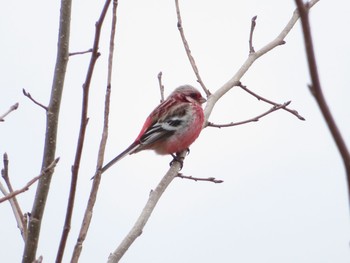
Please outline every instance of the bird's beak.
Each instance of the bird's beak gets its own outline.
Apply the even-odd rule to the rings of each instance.
[[[206,99],[202,97],[201,96],[200,103],[202,104],[206,102]]]

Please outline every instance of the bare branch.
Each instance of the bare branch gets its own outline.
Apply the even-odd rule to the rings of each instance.
[[[79,170],[82,153],[85,140],[86,129],[88,123],[88,119],[87,115],[88,113],[89,95],[90,85],[96,62],[100,55],[98,51],[99,47],[100,37],[102,26],[108,9],[110,4],[111,0],[107,0],[104,5],[100,16],[98,20],[95,25],[95,33],[93,46],[89,65],[83,88],[82,109],[80,127],[75,157],[74,163],[72,166],[72,172],[70,190],[68,200],[66,216],[59,247],[56,258],[56,262],[61,262],[63,257],[66,244],[71,225],[71,220],[73,212],[76,190]],[[80,254],[79,254],[76,260],[77,260]]]
[[[267,111],[255,117],[244,121],[238,122],[233,122],[226,124],[215,124],[211,122],[209,122],[208,121],[207,126],[212,127],[220,128],[237,126],[239,125],[246,124],[252,122],[256,122],[260,120],[263,117],[267,115],[280,109],[285,109],[291,102],[292,101],[288,101],[283,104],[275,105]]]
[[[13,111],[17,110],[17,109],[19,105],[19,103],[16,103],[10,107],[4,114],[0,116],[0,122],[4,122],[5,120],[4,118]]]
[[[117,263],[122,257],[136,239],[138,237],[143,233],[143,229],[151,215],[157,203],[164,192],[173,179],[177,176],[181,165],[180,162],[173,162],[173,164],[154,190],[150,193],[149,198],[139,217],[130,231],[117,248],[114,252],[110,254],[107,263]],[[180,156],[184,158],[186,154],[185,150]]]
[[[269,104],[276,106],[281,105],[277,103],[276,103],[261,96],[248,89],[248,88],[240,83],[238,86],[240,87],[248,93],[255,97],[259,100],[263,101]],[[295,110],[290,109],[286,107],[283,107],[282,109],[287,111],[294,115],[299,119],[305,121],[305,118],[303,117]]]
[[[255,51],[253,45],[253,35],[256,24],[256,22],[257,16],[254,16],[251,20],[250,36],[249,37],[249,53],[254,53]]]
[[[177,21],[177,26],[180,33],[183,44],[187,55],[193,70],[197,78],[197,82],[199,83],[206,94],[208,96],[211,94],[209,90],[206,87],[203,81],[202,80],[194,58],[191,53],[191,51],[189,47],[189,45],[186,39],[182,25],[182,20],[179,5],[178,0],[175,0],[176,9],[177,17],[178,23]]]
[[[299,14],[297,10],[295,10],[291,18],[287,24],[282,30],[280,34],[273,40],[257,51],[251,53],[241,67],[231,79],[230,79],[220,88],[208,98],[204,112],[205,112],[205,119],[208,120],[215,105],[218,100],[228,91],[235,86],[239,85],[242,77],[247,72],[250,67],[258,58],[280,45],[284,43],[284,39],[288,34],[291,30],[299,18]],[[317,3],[319,0],[315,0],[310,2],[310,7]]]
[[[216,183],[222,183],[225,181],[218,179],[214,178],[216,177],[201,178],[190,176],[186,176],[181,173],[179,173],[178,172],[177,177],[184,179],[187,179],[197,181],[206,181]]]
[[[160,102],[162,103],[163,102],[165,98],[164,97],[164,85],[162,83],[162,72],[159,72],[157,76],[159,85],[161,98]]]
[[[70,52],[69,55],[70,56],[80,55],[89,53],[93,52],[93,49],[89,48],[91,49],[85,50],[87,51],[74,52]]]
[[[302,0],[295,0],[298,9],[300,14],[301,21],[304,38],[306,53],[308,61],[309,70],[312,82],[312,85],[310,85],[312,93],[316,100],[330,131],[340,153],[344,164],[347,176],[347,183],[349,203],[350,205],[350,154],[345,142],[339,130],[330,110],[323,94],[318,72],[316,59],[314,51],[313,43],[309,19],[309,11],[314,1],[308,2],[304,4]]]
[[[41,167],[43,169],[51,164],[55,160],[57,140],[58,121],[63,90],[68,60],[71,14],[71,0],[61,0],[60,14],[58,19],[59,23],[57,50],[56,60],[49,103],[47,108],[46,121],[46,126],[43,158]],[[22,263],[31,263],[36,259],[36,255],[40,234],[42,220],[51,183],[53,172],[53,170],[42,177],[39,180],[31,213],[28,224],[28,237],[25,243],[25,246],[22,258]]]
[[[55,167],[59,160],[59,158],[56,158],[52,163],[37,176],[30,180],[26,185],[19,189],[14,191],[10,189],[10,193],[6,194],[3,198],[0,198],[0,203],[15,197],[17,195],[29,190],[29,187],[37,181],[40,177],[44,176],[47,172]],[[23,218],[23,213],[22,216]]]
[[[84,215],[79,234],[76,244],[75,244],[71,260],[72,263],[78,262],[82,250],[83,242],[85,241],[90,224],[92,218],[93,210],[96,200],[100,182],[101,178],[101,168],[103,164],[104,156],[105,149],[108,136],[108,128],[110,105],[111,83],[112,77],[114,46],[114,41],[116,29],[117,17],[116,11],[117,13],[118,0],[113,0],[113,6],[112,29],[111,29],[109,50],[108,67],[107,85],[105,99],[104,120],[102,136],[99,148],[97,164],[96,170],[90,194],[87,206]],[[104,11],[109,7],[110,1],[107,0],[104,7]],[[100,19],[102,19],[103,10]]]
[[[24,219],[23,213],[16,198],[15,197],[10,200],[10,204],[14,214],[17,224],[17,226],[20,230],[23,240],[25,241],[27,237],[27,224],[25,224]],[[4,153],[3,157],[3,161],[4,167],[1,171],[2,176],[5,182],[10,193],[14,192],[13,189],[12,185],[9,178],[9,162],[7,153]],[[2,188],[2,192],[5,196],[9,196],[6,190]]]
[[[39,102],[34,99],[29,92],[28,92],[24,89],[22,89],[23,94],[27,97],[33,102],[37,105],[41,107],[47,111],[48,109],[49,108],[45,106]]]

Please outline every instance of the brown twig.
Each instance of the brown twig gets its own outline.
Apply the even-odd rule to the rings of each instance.
[[[349,203],[350,205],[350,154],[345,142],[338,128],[327,104],[325,97],[324,97],[319,77],[316,60],[314,52],[313,42],[311,32],[309,17],[309,10],[311,6],[310,2],[304,3],[300,0],[295,0],[300,16],[304,38],[305,47],[312,84],[311,87],[312,93],[315,98],[330,131],[340,153],[345,167],[347,178],[347,183]]]
[[[162,72],[160,71],[157,76],[159,85],[161,98],[160,102],[162,103],[163,102],[165,98],[164,97],[164,85],[162,83]]]
[[[211,94],[209,90],[206,87],[199,73],[199,71],[194,58],[191,53],[191,51],[189,47],[189,45],[186,39],[182,25],[182,20],[179,5],[178,0],[175,0],[176,10],[178,23],[177,21],[177,27],[180,33],[183,44],[187,55],[193,70],[197,78],[197,82],[199,83],[206,94],[208,96]]]
[[[206,181],[216,183],[222,183],[225,181],[218,179],[214,178],[216,177],[201,178],[190,176],[186,176],[181,173],[179,173],[178,172],[177,177],[184,179],[187,179],[195,181]]]
[[[267,99],[257,94],[250,90],[245,86],[240,83],[239,84],[238,86],[245,91],[255,97],[259,100],[263,101],[274,106],[276,106],[281,105],[277,103]],[[305,121],[305,118],[303,117],[295,110],[290,109],[286,107],[283,107],[282,109],[287,111],[294,115],[299,119]]]
[[[254,16],[251,20],[251,25],[249,37],[249,52],[250,54],[255,52],[253,45],[253,35],[256,24],[256,22],[257,16]]]
[[[244,121],[238,122],[233,122],[226,124],[215,124],[211,122],[209,122],[208,121],[207,126],[212,127],[220,128],[237,126],[239,125],[246,124],[252,122],[256,122],[260,120],[263,117],[267,115],[280,109],[284,109],[292,102],[290,101],[284,103],[283,104],[275,105],[267,111],[255,117]]]
[[[22,89],[23,94],[27,97],[33,102],[37,105],[41,107],[47,111],[48,109],[48,107],[42,104],[33,98],[29,92],[28,92],[24,89]]]
[[[4,122],[5,120],[4,118],[13,111],[17,110],[17,109],[19,105],[19,103],[16,103],[10,107],[5,113],[0,116],[0,122]]]
[[[59,160],[59,158],[56,158],[52,164],[51,164],[37,176],[33,178],[23,187],[17,190],[13,191],[12,186],[10,192],[10,193],[0,199],[0,203],[1,203],[15,197],[16,196],[30,189],[28,188],[37,181],[40,177],[44,176],[47,172],[55,167]],[[9,188],[9,184],[10,183],[6,182],[8,186]],[[24,218],[22,213],[20,213],[22,216]],[[24,221],[23,222],[24,224]]]
[[[96,200],[100,182],[101,178],[101,168],[103,163],[106,144],[108,136],[108,128],[110,105],[111,84],[112,76],[112,71],[114,48],[114,41],[116,29],[117,18],[116,11],[117,13],[118,0],[113,0],[113,8],[112,27],[110,37],[109,53],[108,62],[108,68],[107,85],[105,99],[104,120],[102,136],[99,148],[97,164],[97,168],[95,173],[93,182],[87,206],[85,211],[80,230],[78,238],[73,251],[71,262],[72,263],[78,262],[82,249],[83,242],[85,241],[90,224],[92,218],[93,210]],[[108,7],[109,3],[106,1],[104,9]]]
[[[74,163],[72,167],[72,172],[70,190],[68,200],[66,216],[59,247],[56,258],[56,263],[62,261],[63,256],[68,236],[71,226],[71,220],[73,212],[76,190],[79,170],[82,153],[85,140],[86,129],[88,123],[88,119],[87,115],[88,113],[89,95],[90,85],[96,62],[100,55],[98,51],[102,26],[111,0],[107,0],[104,5],[100,16],[98,20],[95,25],[95,34],[91,56],[89,65],[83,88],[82,109],[80,127],[75,157]]]
[[[71,52],[70,51],[69,56],[80,55],[89,53],[93,52],[93,49],[89,48],[91,49],[89,49],[85,51],[75,52]]]

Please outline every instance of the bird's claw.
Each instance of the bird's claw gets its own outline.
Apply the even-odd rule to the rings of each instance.
[[[182,157],[176,154],[175,156],[175,154],[171,154],[173,158],[173,160],[168,164],[171,166],[172,166],[174,162],[178,162],[180,165],[180,169],[181,171],[183,167],[184,157]]]

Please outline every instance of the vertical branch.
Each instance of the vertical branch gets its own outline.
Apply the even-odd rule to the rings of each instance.
[[[339,151],[343,160],[347,176],[347,184],[349,199],[349,205],[350,203],[350,153],[340,132],[331,113],[323,94],[321,84],[319,78],[316,60],[314,52],[313,43],[312,39],[310,26],[309,15],[310,4],[308,3],[304,4],[302,0],[295,0],[300,16],[304,38],[306,52],[312,84],[310,86],[311,91],[314,96],[331,133]]]
[[[93,46],[89,65],[85,81],[83,85],[83,91],[82,108],[80,128],[76,151],[75,159],[72,168],[72,172],[70,190],[68,200],[67,210],[62,234],[60,243],[59,248],[57,253],[56,262],[61,262],[63,257],[64,252],[66,243],[71,226],[71,220],[73,212],[79,169],[85,139],[86,129],[88,122],[88,109],[89,95],[90,85],[96,62],[100,54],[98,53],[101,30],[103,22],[110,4],[111,0],[107,0],[105,3],[100,16],[98,20],[95,25],[95,34]]]
[[[108,136],[108,123],[109,119],[110,99],[111,88],[112,72],[113,59],[114,49],[114,39],[115,35],[117,18],[116,14],[118,2],[117,0],[113,0],[113,9],[112,26],[110,38],[110,42],[108,62],[108,69],[107,84],[105,100],[104,121],[103,131],[98,154],[97,167],[86,210],[85,211],[81,227],[74,249],[71,260],[71,263],[78,262],[82,249],[83,242],[85,241],[90,224],[92,218],[93,210],[95,204],[101,178],[101,173],[100,169],[103,163],[105,148]],[[107,0],[106,5],[110,1]]]
[[[44,151],[42,165],[42,170],[50,165],[54,161],[55,157],[58,121],[61,100],[65,76],[68,60],[70,28],[71,12],[71,0],[61,0],[61,5],[59,21],[58,46],[54,76],[52,85],[50,102],[49,103],[46,114],[47,118],[46,125],[46,132],[44,146]],[[49,170],[45,177],[41,177],[38,184],[35,198],[28,224],[28,234],[23,254],[22,263],[32,263],[35,259],[39,238],[41,225],[52,176],[54,170]]]

